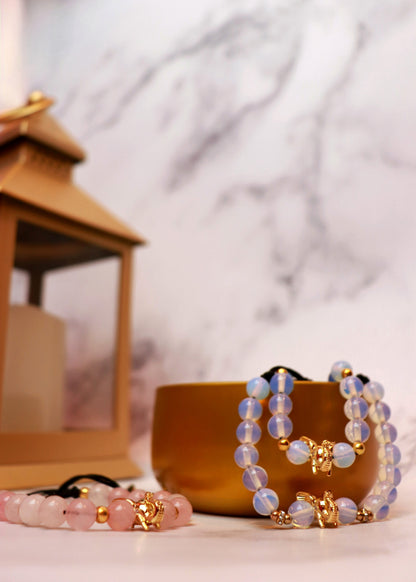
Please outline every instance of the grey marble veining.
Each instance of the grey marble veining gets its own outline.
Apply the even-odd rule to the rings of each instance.
[[[293,1],[177,1],[174,6],[165,0],[115,3],[108,0],[64,3],[53,0],[27,3],[23,57],[28,90],[38,86],[58,99],[55,113],[88,150],[91,159],[77,172],[78,182],[151,241],[148,248],[137,251],[134,308],[133,403],[136,411],[135,436],[147,428],[154,385],[165,382],[249,378],[280,361],[318,379],[325,377],[333,360],[348,358],[358,370],[384,382],[407,452],[407,463],[414,462],[415,393],[411,386],[416,334],[415,216],[416,158],[414,139],[416,128],[416,73],[412,58],[415,48],[416,2],[408,0],[367,0],[338,3],[329,0]]]

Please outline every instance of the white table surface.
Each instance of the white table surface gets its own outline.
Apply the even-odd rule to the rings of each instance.
[[[223,580],[244,581],[283,580],[318,580],[322,582],[382,581],[416,582],[416,506],[413,493],[416,482],[416,469],[404,478],[400,487],[398,500],[392,509],[391,518],[385,522],[341,527],[337,529],[275,530],[267,519],[232,518],[195,514],[191,525],[166,532],[113,532],[100,525],[87,532],[75,532],[68,529],[50,530],[0,522],[0,582],[71,581],[138,582],[144,579],[218,582]],[[135,482],[153,490],[156,486],[151,477]]]

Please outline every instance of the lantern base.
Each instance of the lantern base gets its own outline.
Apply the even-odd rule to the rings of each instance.
[[[40,487],[59,484],[73,475],[81,474],[94,473],[103,474],[114,479],[129,478],[136,478],[144,474],[141,470],[133,461],[126,457],[117,457],[115,458],[80,461],[76,461],[64,463],[53,463],[2,465],[0,467],[0,489],[23,489],[35,487]]]

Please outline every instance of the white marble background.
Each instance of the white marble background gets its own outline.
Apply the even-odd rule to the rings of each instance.
[[[247,379],[280,362],[318,379],[324,378],[333,360],[346,357],[357,369],[384,383],[401,436],[405,466],[416,460],[415,322],[416,310],[415,246],[416,242],[416,2],[412,0],[138,0],[3,1],[13,16],[12,4],[21,8],[21,18],[10,16],[10,26],[21,27],[19,53],[12,38],[7,55],[9,82],[1,88],[2,105],[17,106],[31,89],[39,88],[58,99],[54,113],[89,152],[89,160],[77,172],[77,181],[106,206],[149,239],[151,245],[137,251],[134,303],[133,407],[135,412],[135,436],[143,436],[149,428],[150,402],[154,387],[162,382]],[[145,455],[138,445],[136,455]]]

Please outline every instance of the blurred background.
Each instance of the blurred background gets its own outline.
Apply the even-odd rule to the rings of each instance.
[[[148,239],[149,245],[136,251],[133,300],[132,409],[132,454],[143,466],[149,462],[151,412],[156,385],[178,381],[247,380],[280,362],[316,379],[325,379],[334,360],[348,359],[358,371],[384,383],[404,452],[404,469],[416,459],[415,323],[416,307],[416,145],[416,1],[406,0],[177,0],[1,0],[0,41],[0,108],[22,105],[31,90],[39,89],[57,100],[52,112],[88,153],[88,160],[77,169],[76,180],[101,203]],[[104,337],[92,356],[89,382],[79,381],[79,392],[93,401],[105,381],[109,350]],[[97,301],[82,316],[112,321],[113,313]],[[73,318],[74,333],[82,337],[83,321]],[[70,288],[60,301],[73,302]],[[96,285],[107,285],[105,272]]]

